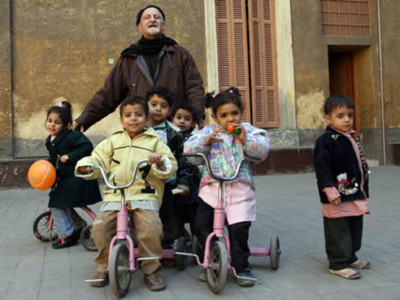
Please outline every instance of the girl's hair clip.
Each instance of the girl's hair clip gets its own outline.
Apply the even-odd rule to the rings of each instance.
[[[231,89],[230,89],[227,91],[231,94],[233,94],[233,90]]]
[[[61,102],[57,105],[61,108],[63,108],[63,102]]]
[[[212,98],[215,99],[216,95],[214,94],[213,93]]]

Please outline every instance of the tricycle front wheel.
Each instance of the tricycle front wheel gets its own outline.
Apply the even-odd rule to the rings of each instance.
[[[209,257],[210,267],[206,269],[208,286],[211,291],[215,293],[219,293],[222,289],[226,281],[227,275],[228,264],[227,253],[225,245],[220,241],[216,241],[212,243],[210,251],[210,259]]]
[[[57,231],[52,218],[51,211],[49,210],[39,215],[35,220],[33,224],[33,230],[34,236],[38,239],[43,242],[55,241],[58,238]]]
[[[124,297],[129,291],[132,274],[129,268],[129,251],[126,245],[122,243],[115,245],[113,249],[110,257],[109,268],[109,275],[110,285],[112,290],[117,297]]]

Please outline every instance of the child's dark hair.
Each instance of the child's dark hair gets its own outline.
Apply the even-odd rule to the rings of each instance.
[[[238,89],[234,87],[231,87],[224,91],[223,91],[216,95],[213,94],[215,93],[207,93],[205,97],[205,99],[206,105],[205,103],[206,108],[211,108],[214,115],[216,114],[219,107],[223,105],[228,103],[232,103],[238,106],[241,112],[243,112],[244,108],[244,107],[243,103],[241,99],[241,95]]]
[[[340,95],[336,95],[328,97],[325,101],[324,106],[324,111],[325,115],[329,115],[333,110],[339,107],[345,107],[353,109],[356,107],[350,97],[346,96],[348,95],[338,94]]]
[[[185,102],[179,102],[175,104],[174,104],[171,116],[171,120],[173,118],[179,109],[185,110],[191,113],[194,122],[198,123],[199,119],[199,117],[196,109],[194,109],[194,107],[189,104]]]
[[[58,106],[53,106],[48,109],[46,119],[48,118],[51,113],[53,113],[57,114],[60,118],[63,124],[63,129],[66,129],[71,127],[73,122],[72,115],[72,107],[70,103],[66,101],[61,101]]]
[[[163,99],[165,99],[168,103],[171,108],[172,106],[172,100],[173,94],[168,88],[164,87],[156,86],[147,91],[145,98],[146,101],[148,102],[153,95],[156,95]]]
[[[138,96],[128,96],[121,102],[119,111],[120,115],[121,116],[122,116],[124,107],[128,105],[138,105],[142,106],[146,116],[148,116],[149,110],[148,104],[146,100],[142,97]]]

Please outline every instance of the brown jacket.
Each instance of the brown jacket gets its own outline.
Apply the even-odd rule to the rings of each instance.
[[[161,86],[166,87],[173,92],[173,102],[183,101],[188,103],[195,107],[201,114],[204,114],[204,93],[203,82],[194,60],[190,53],[184,48],[178,45],[169,45],[164,47],[159,56],[157,76],[154,83],[151,77],[147,65],[143,56],[135,54],[125,57],[120,57],[108,76],[103,87],[96,93],[87,105],[82,113],[76,120],[79,124],[83,125],[86,131],[92,125],[115,110],[122,100],[128,96],[145,96],[147,91],[154,86]]]

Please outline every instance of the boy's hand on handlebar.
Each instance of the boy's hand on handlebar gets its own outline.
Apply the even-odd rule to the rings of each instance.
[[[161,154],[157,153],[151,153],[148,158],[148,165],[157,164],[158,167],[162,167],[163,165],[164,160]]]
[[[91,167],[89,166],[81,166],[77,168],[77,172],[83,174],[88,174],[92,173]]]
[[[204,139],[204,144],[207,145],[211,145],[211,144],[223,141],[220,137],[219,139],[219,133],[220,133],[222,129],[218,129],[212,133]]]

